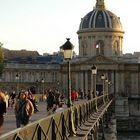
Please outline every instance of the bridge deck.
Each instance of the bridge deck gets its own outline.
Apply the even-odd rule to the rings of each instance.
[[[105,113],[112,102],[112,100],[109,101],[106,97],[106,102],[104,102],[104,96],[101,96],[97,98],[93,98],[92,100],[86,100],[79,101],[73,106],[69,108],[68,109],[65,105],[65,109],[63,111],[59,112],[54,115],[53,114],[47,117],[46,110],[46,105],[43,109],[43,107],[40,108],[45,111],[44,117],[42,120],[40,117],[43,113],[42,114],[41,110],[36,115],[38,115],[38,120],[36,121],[24,127],[19,129],[15,129],[15,130],[5,134],[5,135],[0,136],[0,140],[10,140],[8,139],[14,140],[16,139],[21,140],[26,139],[33,140],[38,139],[55,140],[59,139],[61,140],[65,139],[70,140],[86,140],[91,133],[95,134],[99,125],[102,121]],[[96,100],[98,104],[98,110],[96,113]],[[35,115],[32,117],[32,121],[34,120],[33,119]],[[73,132],[76,135],[72,136]],[[13,118],[15,118],[14,115]],[[15,120],[14,123],[15,125]]]
[[[7,111],[7,115],[5,117],[3,129],[2,128],[1,134],[5,134],[11,131],[16,129],[16,121],[14,113],[14,109],[12,108],[8,108]],[[39,112],[38,112],[34,114],[33,115],[31,118],[31,119],[30,123],[35,121],[46,117],[47,115],[46,106],[46,102],[39,102],[38,104]],[[79,104],[78,103],[86,101],[87,100],[82,99],[84,100],[79,100],[75,102],[75,104]],[[63,105],[64,110],[66,108],[68,107],[65,105]]]
[[[107,103],[106,104],[101,106],[98,108],[98,112],[96,112],[92,114],[91,115],[86,121],[87,122],[83,122],[83,124],[77,129],[76,134],[70,137],[69,136],[69,140],[84,140],[89,136],[87,136],[91,130],[96,131],[96,126],[100,125],[99,124],[100,119],[104,116],[103,115],[108,107],[111,103],[113,101],[111,101]]]

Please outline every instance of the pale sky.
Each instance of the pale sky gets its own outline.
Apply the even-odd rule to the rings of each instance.
[[[0,42],[4,43],[3,47],[13,50],[19,50],[23,49],[30,50],[37,50],[40,54],[47,53],[51,53],[59,51],[59,47],[64,44],[67,38],[71,38],[71,43],[75,46],[74,51],[79,52],[78,45],[78,36],[76,32],[78,31],[80,22],[83,17],[92,10],[94,5],[95,7],[96,0],[0,0]],[[105,0],[105,3],[109,10],[116,14],[120,19],[123,26],[124,32],[125,30],[123,49],[123,53],[132,53],[135,51],[140,51],[140,43],[137,41],[140,40],[140,14],[139,16],[140,10],[140,4],[139,0]]]

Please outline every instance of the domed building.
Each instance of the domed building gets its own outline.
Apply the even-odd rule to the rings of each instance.
[[[104,0],[97,0],[95,8],[83,17],[81,20],[80,26],[78,31],[79,45],[79,56],[82,57],[87,57],[99,55],[111,56],[115,55],[120,56],[122,55],[123,39],[124,32],[122,26],[121,21],[120,23],[120,18],[115,15],[115,14],[111,12],[105,7]]]
[[[96,90],[99,94],[107,92],[107,89],[115,98],[115,115],[117,119],[117,128],[118,132],[127,131],[134,131],[140,130],[140,125],[135,126],[134,123],[139,124],[140,108],[140,101],[139,103],[140,91],[140,55],[137,55],[137,53],[131,54],[123,54],[123,39],[124,33],[120,18],[106,8],[104,0],[96,0],[96,4],[92,11],[88,13],[81,19],[79,28],[77,32],[78,36],[79,44],[79,54],[78,58],[71,59],[71,85],[72,89],[76,89],[78,91],[82,90],[86,98],[88,93],[91,93]],[[67,93],[68,86],[67,77],[67,66],[65,62],[62,66],[61,71],[62,75],[61,80],[63,91]],[[97,68],[97,72],[96,77],[92,74],[91,69],[94,64]],[[100,78],[104,74],[107,83]],[[104,81],[106,85],[106,89],[102,88],[105,86]]]

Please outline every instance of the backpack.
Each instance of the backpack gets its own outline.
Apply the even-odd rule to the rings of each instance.
[[[25,125],[28,124],[29,120],[29,116],[26,111],[26,107],[25,109],[26,105],[26,101],[22,102],[24,103],[20,103],[19,108],[17,112],[17,114],[21,122],[21,124]]]

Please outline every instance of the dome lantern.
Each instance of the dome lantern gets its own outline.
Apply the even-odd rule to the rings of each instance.
[[[97,0],[96,3],[96,8],[100,8],[104,9],[105,7],[104,0]]]

